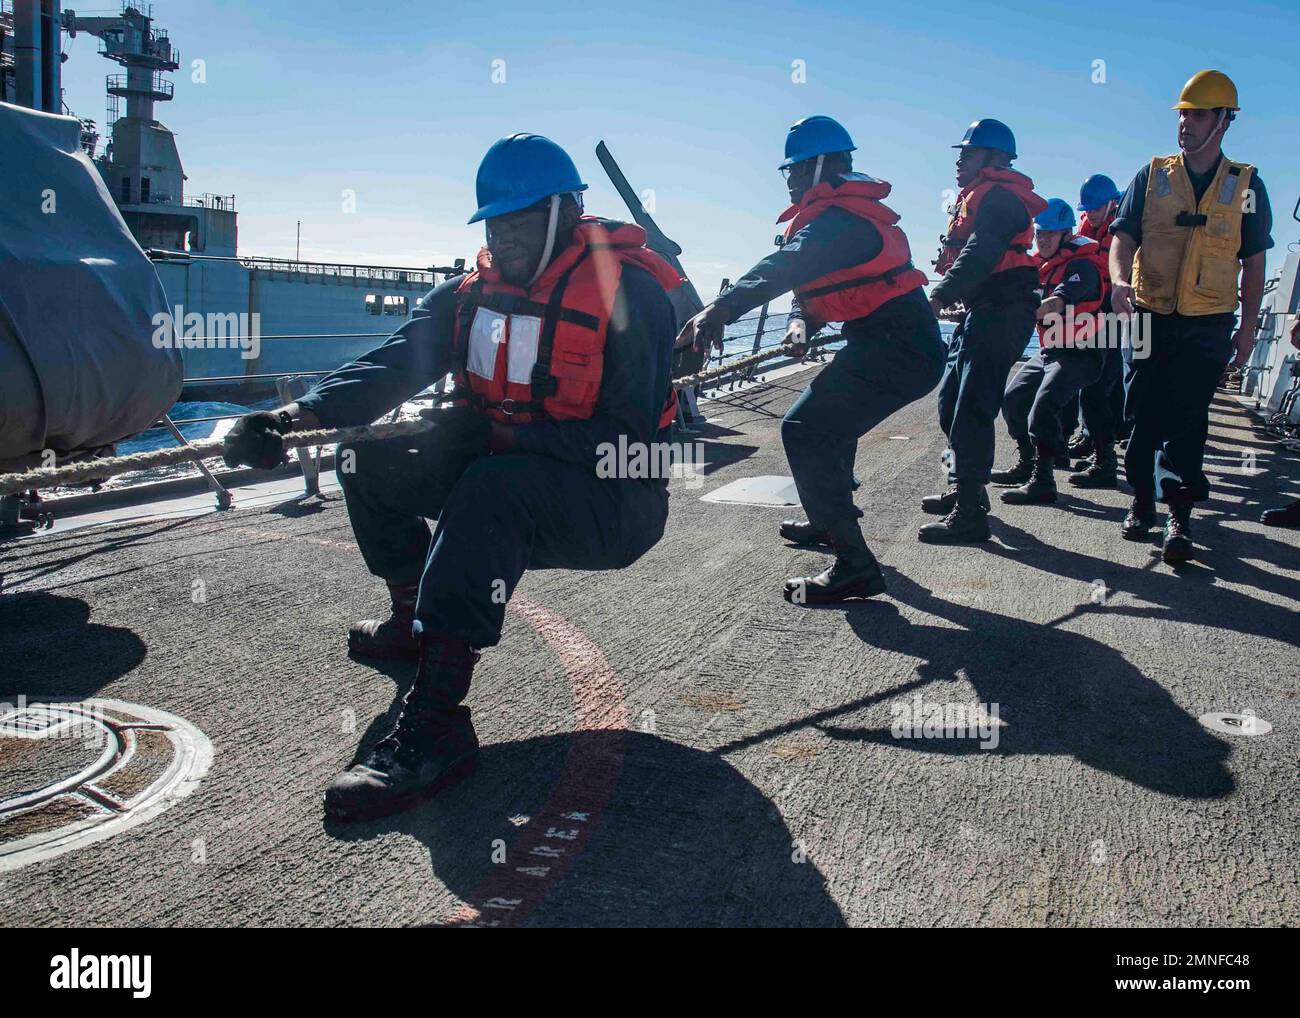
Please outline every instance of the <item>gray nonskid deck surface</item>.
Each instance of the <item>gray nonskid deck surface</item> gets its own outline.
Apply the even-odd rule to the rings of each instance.
[[[774,534],[781,510],[700,502],[699,495],[745,475],[786,474],[778,423],[806,375],[732,396],[707,407],[708,478],[698,491],[676,482],[665,539],[634,567],[617,573],[535,572],[524,577],[499,647],[484,654],[470,698],[484,751],[476,775],[430,804],[374,825],[336,826],[323,820],[320,793],[362,742],[376,738],[411,670],[352,661],[343,652],[347,622],[380,606],[383,594],[357,555],[341,500],[73,532],[0,547],[0,690],[35,695],[111,697],[180,714],[212,739],[214,764],[198,790],[159,816],[110,839],[3,875],[4,924],[416,924],[471,920],[509,924],[1059,924],[1106,925],[1293,924],[1300,916],[1300,823],[1295,807],[1300,560],[1296,534],[1256,524],[1260,508],[1294,496],[1298,463],[1277,456],[1233,398],[1215,400],[1211,452],[1215,495],[1195,520],[1200,559],[1177,575],[1159,562],[1157,546],[1118,539],[1126,494],[1070,490],[1056,507],[1006,507],[995,501],[994,542],[948,550],[918,544],[919,497],[938,488],[941,445],[931,396],[898,414],[861,443],[857,464],[866,535],[887,569],[889,594],[869,604],[796,609],[780,598],[782,578],[821,567],[825,556],[788,547]],[[1002,721],[995,750],[966,739],[894,738],[893,707],[918,695],[928,704],[997,704]],[[1251,711],[1274,724],[1272,734],[1241,739],[1210,733],[1196,718],[1208,711]]]

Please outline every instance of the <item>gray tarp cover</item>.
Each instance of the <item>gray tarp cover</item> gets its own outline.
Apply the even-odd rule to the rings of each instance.
[[[170,408],[180,393],[183,371],[180,352],[153,347],[154,315],[167,311],[165,294],[155,271],[118,212],[101,177],[79,144],[79,121],[0,103],[0,370],[0,459],[49,448],[61,453],[111,444],[145,429]]]

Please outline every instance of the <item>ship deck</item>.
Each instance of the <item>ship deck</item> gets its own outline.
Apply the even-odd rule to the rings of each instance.
[[[887,596],[833,609],[790,606],[780,597],[781,578],[817,569],[825,556],[786,546],[774,533],[780,509],[702,502],[699,496],[744,476],[786,474],[778,422],[807,376],[793,375],[706,404],[709,472],[698,491],[676,482],[663,542],[621,573],[530,572],[512,601],[501,646],[484,654],[470,698],[484,752],[476,774],[430,803],[382,822],[341,826],[322,817],[322,789],[382,728],[413,669],[351,661],[343,650],[346,625],[384,600],[358,555],[337,489],[323,503],[286,501],[51,533],[0,546],[0,693],[114,699],[179,714],[212,740],[212,766],[196,789],[164,812],[106,839],[4,874],[3,925],[415,925],[471,922],[510,925],[1282,925],[1300,916],[1300,815],[1294,805],[1300,753],[1300,539],[1257,524],[1259,509],[1297,495],[1298,465],[1258,435],[1239,399],[1216,397],[1210,452],[1214,495],[1194,520],[1199,560],[1177,572],[1160,563],[1157,544],[1119,540],[1126,494],[1069,490],[1055,507],[996,507],[993,542],[947,550],[917,543],[918,499],[937,488],[942,445],[930,397],[899,413],[861,443],[856,466],[866,535],[887,569]],[[966,739],[893,737],[894,708],[919,696],[924,703],[998,705],[997,747]],[[1226,736],[1197,721],[1210,711],[1253,713],[1274,726],[1268,735]]]

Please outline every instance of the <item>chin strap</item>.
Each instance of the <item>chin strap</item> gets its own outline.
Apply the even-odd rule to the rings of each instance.
[[[560,203],[560,195],[556,194],[550,197],[550,202],[546,242],[537,267],[525,286],[530,286],[538,279],[549,263],[553,253],[557,233],[558,215]]]
[[[818,155],[810,189],[817,186],[821,179],[825,155]]]
[[[1198,154],[1212,142],[1218,134],[1226,118],[1227,110],[1222,108],[1219,112],[1218,120],[1215,127],[1204,142],[1196,148],[1190,151],[1185,152],[1186,155],[1193,156]]]

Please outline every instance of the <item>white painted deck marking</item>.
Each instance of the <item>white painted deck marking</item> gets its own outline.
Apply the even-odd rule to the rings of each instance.
[[[157,709],[110,699],[74,701],[34,698],[31,704],[6,713],[0,721],[0,738],[57,738],[72,725],[103,733],[105,749],[95,763],[77,773],[0,803],[0,872],[45,860],[112,836],[148,820],[195,791],[214,758],[211,743],[201,731],[184,719]],[[140,791],[124,798],[101,787],[107,780],[127,770],[135,760],[139,731],[161,732],[172,745],[173,755],[156,778]],[[6,840],[5,835],[30,816],[60,797],[97,807],[93,814],[51,829]]]

